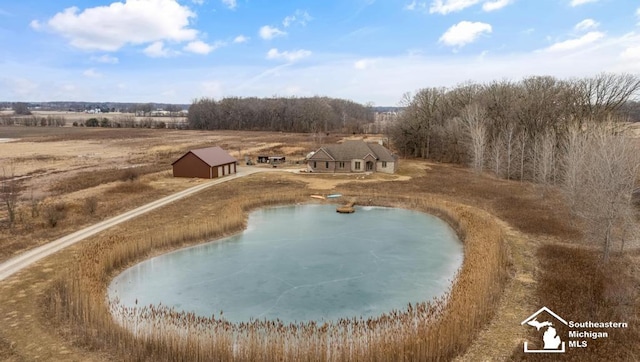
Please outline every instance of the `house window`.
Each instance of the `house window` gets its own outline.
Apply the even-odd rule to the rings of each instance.
[[[339,162],[339,168],[345,168],[345,162]]]
[[[317,163],[315,160],[313,163],[313,168],[317,168]]]
[[[329,166],[329,162],[325,162],[325,168],[327,168],[328,170]]]
[[[361,168],[361,163],[360,161],[356,161],[355,164],[355,170],[360,170]]]
[[[382,161],[382,168],[386,168],[387,166],[387,162],[386,161]]]

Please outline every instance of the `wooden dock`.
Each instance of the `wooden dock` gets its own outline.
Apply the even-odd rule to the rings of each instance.
[[[355,211],[355,207],[354,209],[355,202],[353,201],[341,206],[337,207],[336,211],[339,213],[354,213]]]

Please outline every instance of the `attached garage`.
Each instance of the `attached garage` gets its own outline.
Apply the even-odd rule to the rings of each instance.
[[[236,168],[237,160],[231,156],[221,148],[217,147],[211,147],[191,150],[171,164],[173,165],[173,177],[189,177],[206,178],[210,179],[224,176],[236,173]]]

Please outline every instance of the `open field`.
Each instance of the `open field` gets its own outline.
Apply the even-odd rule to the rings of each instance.
[[[172,162],[189,149],[217,145],[223,147],[243,163],[245,156],[255,159],[258,154],[282,154],[292,160],[301,159],[317,146],[309,135],[280,133],[248,132],[214,132],[136,129],[117,129],[50,127],[0,127],[0,138],[11,140],[0,144],[0,178],[14,178],[19,181],[20,194],[16,225],[9,229],[3,226],[0,236],[0,261],[16,253],[69,233],[81,226],[86,225],[202,182],[198,180],[173,179],[170,173]],[[53,228],[47,210],[57,205],[60,218]],[[95,198],[97,205],[92,212],[86,213],[86,199]],[[0,208],[0,223],[5,222],[5,213]],[[298,169],[302,165],[282,165]]]
[[[112,112],[108,113],[101,113],[95,114],[80,112],[50,111],[32,111],[32,116],[16,116],[19,117],[33,117],[42,118],[53,117],[64,118],[66,121],[66,126],[69,127],[75,122],[82,123],[89,119],[94,118],[100,119],[105,118],[112,120],[127,118],[133,119],[137,122],[139,122],[151,119],[158,121],[162,121],[168,124],[173,123],[178,123],[186,121],[186,117],[177,115],[175,116],[136,116],[131,113]],[[0,116],[10,117],[14,117],[13,111],[0,111]]]
[[[612,320],[629,322],[631,328],[617,333],[608,340],[595,342],[583,351],[572,350],[563,357],[568,360],[639,360],[640,283],[639,254],[635,252],[615,257],[609,267],[613,274],[598,266],[598,254],[582,247],[580,227],[571,216],[555,190],[542,191],[532,184],[501,180],[485,175],[477,175],[462,167],[403,159],[399,175],[316,175],[281,173],[256,174],[157,210],[147,216],[132,220],[44,260],[0,284],[0,315],[5,328],[0,329],[0,359],[12,361],[33,360],[93,360],[136,359],[122,354],[113,336],[127,336],[126,332],[112,329],[107,336],[96,329],[95,319],[80,323],[82,316],[62,315],[64,303],[54,296],[64,296],[64,278],[80,264],[88,271],[95,265],[101,265],[92,276],[98,284],[90,284],[87,302],[99,309],[82,309],[83,313],[99,311],[102,290],[110,275],[133,262],[170,249],[235,232],[243,226],[244,202],[254,199],[259,203],[298,202],[308,200],[308,194],[339,192],[362,203],[384,204],[430,210],[437,204],[479,214],[502,229],[509,272],[503,287],[490,292],[491,309],[465,337],[471,339],[442,355],[468,361],[546,359],[542,356],[527,357],[522,354],[522,341],[538,336],[520,325],[520,321],[544,305],[574,320]],[[3,165],[13,164],[15,177],[22,177],[22,219],[12,231],[3,230],[1,261],[11,255],[157,198],[202,182],[197,180],[173,179],[168,172],[170,162],[189,148],[215,144],[228,148],[235,157],[264,152],[281,152],[291,158],[302,156],[316,147],[310,135],[246,132],[209,132],[154,130],[79,129],[66,133],[54,129],[48,134],[37,128],[32,131],[0,128],[0,138],[17,138],[21,140],[0,144],[0,159]],[[41,200],[42,215],[48,204],[65,202],[66,216],[53,228],[41,216],[32,217],[31,189]],[[108,256],[107,250],[128,244],[137,239],[149,249],[141,253],[137,251],[118,262]],[[150,229],[159,232],[168,243],[155,246],[144,244]],[[87,215],[84,200],[95,196],[99,201],[95,214]],[[204,221],[213,217],[229,223],[214,232]],[[130,167],[140,172],[132,182],[120,172]],[[465,232],[480,235],[486,227],[468,227]],[[140,359],[152,359],[144,351],[136,350]],[[116,263],[108,269],[101,269],[107,263]],[[447,337],[448,342],[455,346],[455,338]],[[417,204],[416,199],[427,200],[427,204]],[[494,237],[484,243],[496,243]]]

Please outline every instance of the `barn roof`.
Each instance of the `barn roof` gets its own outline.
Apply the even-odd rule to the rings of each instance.
[[[172,163],[174,164],[184,157],[188,154],[191,153],[203,161],[211,167],[238,162],[235,158],[230,155],[224,150],[218,146],[213,147],[195,149],[191,150],[177,160]]]
[[[369,154],[370,154],[379,161],[386,161],[391,162],[395,161],[395,158],[391,152],[383,146],[376,143],[367,143],[361,140],[348,140],[339,144],[327,145],[321,148],[336,161],[346,161],[354,159],[364,159]]]

